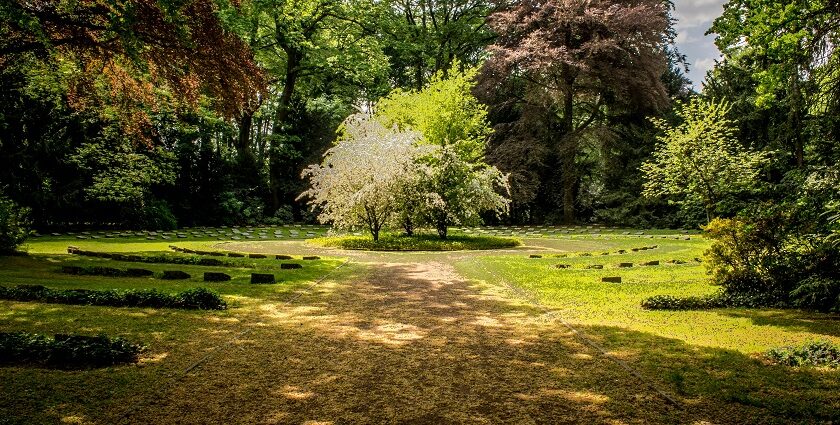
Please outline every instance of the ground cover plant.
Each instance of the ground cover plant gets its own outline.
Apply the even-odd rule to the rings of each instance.
[[[37,334],[32,334],[24,332],[13,332],[9,333],[1,332],[0,337],[0,364],[18,364],[28,366],[44,366],[63,369],[71,369],[93,367],[103,367],[136,362],[144,347],[121,338],[111,338],[105,335],[92,336],[70,335],[57,334],[52,338]]]
[[[779,364],[796,367],[803,366],[812,366],[819,367],[840,368],[840,346],[827,341],[813,341],[798,347],[789,347],[775,348],[767,351],[764,355],[768,360]]]

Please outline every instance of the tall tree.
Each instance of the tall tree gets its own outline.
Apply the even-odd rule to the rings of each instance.
[[[739,83],[732,81],[738,71],[745,75],[746,81],[740,83],[749,102],[763,115],[768,115],[767,111],[780,108],[784,111],[783,121],[771,124],[773,138],[780,140],[790,154],[791,162],[801,168],[807,163],[806,146],[810,134],[820,133],[821,137],[836,142],[840,136],[840,121],[835,116],[840,102],[840,51],[837,47],[840,36],[840,3],[834,0],[803,0],[794,2],[777,0],[732,0],[726,4],[723,15],[716,19],[709,33],[717,34],[716,43],[725,58],[720,67],[712,72],[709,77],[712,94],[721,94],[723,87]]]
[[[559,161],[559,180],[564,222],[575,221],[576,191],[581,172],[579,165],[586,141],[605,137],[605,118],[610,110],[654,110],[667,105],[666,91],[661,78],[667,69],[670,20],[667,3],[660,0],[551,0],[547,1],[525,0],[490,17],[490,25],[499,35],[489,49],[492,54],[484,69],[482,89],[488,97],[498,99],[498,109],[508,110],[510,131],[501,131],[520,154],[535,153],[538,159],[528,166],[554,166],[552,162]],[[497,96],[498,91],[514,87],[519,96]]]
[[[493,13],[503,3],[491,0],[390,0],[380,20],[380,26],[386,45],[385,51],[390,59],[390,71],[392,82],[395,86],[420,90],[436,72],[448,70],[452,63],[457,60],[464,67],[476,66],[484,57],[485,49],[495,36],[487,25],[487,16]]]
[[[237,145],[241,156],[249,159],[249,166],[258,166],[250,151],[252,146],[253,120],[258,111],[270,121],[268,157],[272,206],[276,209],[281,203],[281,176],[286,173],[281,168],[284,153],[289,151],[288,142],[293,127],[294,107],[320,95],[338,96],[348,103],[370,97],[376,98],[380,93],[365,93],[383,82],[387,62],[382,54],[374,24],[379,5],[369,1],[349,2],[334,0],[254,0],[242,6],[244,13],[237,21],[237,27],[256,53],[257,60],[270,76],[268,96],[244,110],[238,118],[239,134]]]
[[[232,117],[264,87],[263,74],[253,61],[251,52],[238,36],[224,27],[217,15],[219,8],[213,0],[187,0],[183,1],[139,0],[65,2],[57,0],[9,0],[0,4],[0,70],[25,67],[21,72],[35,69],[28,80],[43,80],[46,73],[57,81],[71,106],[109,112],[123,120],[129,129],[147,130],[150,120],[147,112],[162,101],[196,106],[202,93],[209,94],[215,109],[224,116]],[[164,86],[173,96],[160,95],[160,86]]]

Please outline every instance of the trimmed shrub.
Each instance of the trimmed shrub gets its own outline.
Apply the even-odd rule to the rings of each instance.
[[[275,259],[280,260],[289,260],[293,259],[293,257],[288,255],[275,255]]]
[[[0,333],[0,362],[8,364],[32,364],[67,369],[72,369],[109,366],[137,362],[139,354],[145,349],[142,345],[132,343],[122,338],[110,338],[105,335],[92,336],[70,335],[57,334],[53,339],[42,335],[21,332]]]
[[[165,280],[180,280],[189,279],[191,276],[187,273],[182,271],[174,270],[167,270],[163,272],[161,278]]]
[[[205,288],[194,288],[182,292],[177,295],[175,304],[177,308],[186,309],[213,310],[220,310],[226,308],[226,304],[216,293]]]
[[[808,366],[836,368],[840,368],[840,346],[835,345],[828,341],[812,341],[800,347],[785,347],[769,349],[763,356],[774,363],[793,367]]]
[[[252,273],[251,276],[251,284],[271,284],[276,282],[274,274]]]
[[[12,200],[4,196],[0,196],[0,255],[12,254],[16,252],[17,248],[24,243],[29,234],[29,222],[28,217],[29,213],[29,209],[20,207]]]
[[[231,276],[224,273],[216,272],[204,272],[203,276],[203,280],[209,282],[216,282],[229,281],[231,280]]]
[[[284,263],[280,265],[281,270],[282,269],[301,269],[302,267],[302,265],[301,264],[293,263]]]
[[[129,290],[125,291],[109,290],[102,291],[81,289],[65,290],[50,289],[40,285],[20,285],[11,288],[0,286],[0,299],[19,301],[34,301],[48,303],[124,307],[138,307],[223,310],[227,307],[226,303],[218,294],[203,288],[199,288],[172,295],[155,290]]]

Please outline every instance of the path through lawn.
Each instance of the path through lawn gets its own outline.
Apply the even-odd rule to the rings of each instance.
[[[152,397],[125,419],[132,422],[157,423],[526,423],[616,423],[685,422],[687,412],[670,407],[664,399],[622,368],[602,356],[545,312],[504,292],[504,288],[470,283],[454,273],[449,265],[434,262],[350,265],[289,303],[264,304],[243,321],[252,329],[246,336],[217,353],[167,391]]]

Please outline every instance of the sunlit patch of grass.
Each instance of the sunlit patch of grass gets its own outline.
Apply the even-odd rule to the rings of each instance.
[[[840,343],[840,316],[779,309],[714,309],[703,311],[646,311],[641,306],[641,300],[654,295],[703,296],[716,293],[720,288],[712,284],[699,258],[708,245],[702,238],[649,240],[617,237],[610,240],[610,255],[579,255],[583,252],[597,252],[596,247],[558,257],[550,254],[530,259],[529,255],[477,256],[458,262],[455,267],[464,275],[489,284],[510,284],[517,292],[515,296],[529,296],[557,314],[621,360],[626,361],[658,385],[699,409],[734,411],[749,406],[767,414],[770,423],[798,422],[816,420],[837,420],[840,406],[840,370],[808,370],[784,371],[782,367],[763,364],[758,355],[773,347],[797,345],[816,339]],[[620,276],[623,283],[603,283],[601,277]],[[634,251],[627,249],[653,243],[657,249]],[[659,259],[660,266],[642,266],[638,264]],[[634,263],[630,268],[617,267],[620,262]],[[603,265],[604,269],[588,269],[593,264]],[[567,264],[569,268],[557,269],[557,263]],[[668,263],[667,260],[682,260],[683,264]],[[623,254],[616,254],[619,249],[628,250]]]
[[[355,250],[388,251],[447,251],[470,250],[482,250],[511,248],[519,246],[521,242],[517,239],[492,236],[449,235],[446,240],[432,235],[420,234],[412,236],[408,236],[397,234],[382,234],[377,242],[368,236],[355,236],[349,235],[309,239],[309,243],[321,246]]]

